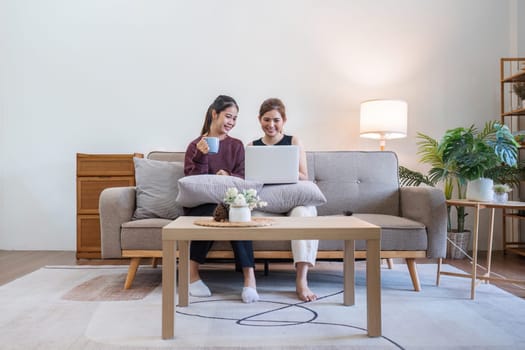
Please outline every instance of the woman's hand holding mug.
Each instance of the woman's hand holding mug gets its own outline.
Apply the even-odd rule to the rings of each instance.
[[[219,138],[217,137],[208,137],[207,134],[204,134],[200,141],[197,144],[197,149],[203,153],[204,154],[214,154],[218,153],[219,149]]]
[[[198,142],[196,146],[199,151],[204,154],[208,154],[209,150],[209,147],[207,142],[206,141],[206,137],[202,137],[199,142]]]

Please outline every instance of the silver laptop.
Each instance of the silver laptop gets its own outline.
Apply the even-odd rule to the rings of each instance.
[[[287,146],[247,146],[245,154],[245,179],[257,181],[267,184],[277,184],[296,183],[299,179],[299,147],[294,145]]]

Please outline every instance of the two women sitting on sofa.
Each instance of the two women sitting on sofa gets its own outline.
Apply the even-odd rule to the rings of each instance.
[[[186,176],[191,175],[205,174],[228,175],[244,178],[244,144],[239,140],[228,136],[229,131],[235,127],[239,108],[236,102],[232,97],[221,95],[208,107],[201,135],[191,142],[187,148],[185,156],[184,172]],[[299,180],[308,180],[306,156],[301,143],[297,137],[283,134],[283,127],[286,121],[285,105],[278,99],[272,98],[263,102],[259,112],[259,121],[264,132],[264,136],[249,145],[298,145],[301,150],[299,166]],[[308,269],[314,266],[317,253],[318,240],[293,240],[292,249],[296,273],[296,292],[299,299],[303,301],[312,301],[318,297],[308,288],[307,277]],[[244,285],[241,296],[244,303],[249,303],[259,301],[259,296],[256,289],[256,281],[254,271],[255,264],[252,241],[231,241],[232,248],[235,256],[236,265],[241,266],[244,278]],[[211,296],[210,290],[202,280],[199,273],[199,265],[205,262],[207,253],[211,248],[214,241],[192,241],[190,249],[190,295],[202,297]],[[205,204],[192,208],[185,208],[185,215],[198,216],[211,216],[217,204]],[[316,207],[296,207],[287,215],[294,216],[317,216]],[[220,141],[218,153],[210,154],[206,137],[218,137]]]

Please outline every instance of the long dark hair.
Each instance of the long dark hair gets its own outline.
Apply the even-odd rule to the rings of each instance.
[[[218,114],[227,108],[234,106],[239,112],[239,106],[232,97],[224,95],[219,95],[209,107],[206,113],[205,120],[202,128],[201,135],[209,133],[212,121],[212,111],[214,110]]]

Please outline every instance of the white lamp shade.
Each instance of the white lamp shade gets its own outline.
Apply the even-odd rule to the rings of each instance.
[[[365,138],[380,139],[384,140],[389,139],[402,138],[407,136],[407,102],[400,100],[370,100],[361,103],[360,110],[360,136]]]

